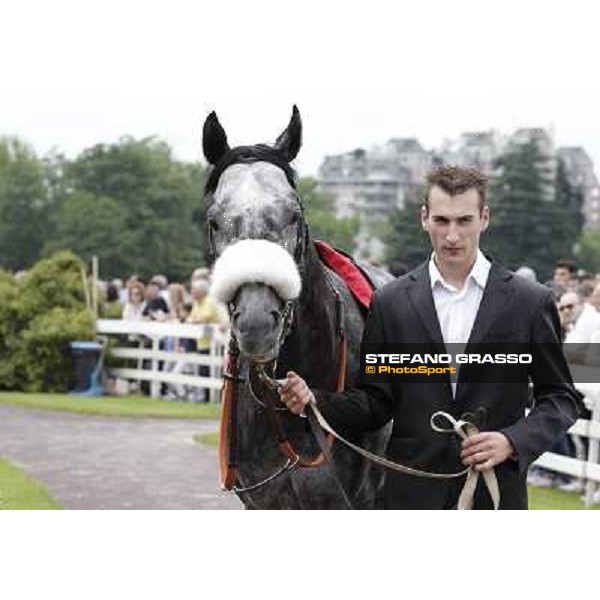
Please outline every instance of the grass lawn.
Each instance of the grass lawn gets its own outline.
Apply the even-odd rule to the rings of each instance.
[[[9,510],[45,510],[60,509],[61,507],[50,495],[44,486],[7,461],[0,459],[0,509]]]
[[[580,493],[564,492],[560,490],[551,488],[542,488],[529,486],[529,506],[531,510],[585,510],[586,508],[581,498],[582,494]],[[600,509],[600,505],[595,505],[589,508],[595,510]]]
[[[219,436],[218,432],[209,432],[211,433],[197,434],[192,437],[196,443],[200,443],[209,446],[214,447],[218,447],[218,442]]]
[[[28,408],[62,411],[81,414],[121,417],[145,417],[191,419],[217,419],[219,415],[219,405],[213,404],[196,404],[185,402],[174,402],[142,396],[103,397],[80,397],[67,394],[46,394],[1,392],[0,397],[0,403],[16,405]]]

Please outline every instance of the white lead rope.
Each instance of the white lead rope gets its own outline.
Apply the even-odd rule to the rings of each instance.
[[[433,479],[449,479],[461,477],[466,473],[467,477],[459,498],[457,508],[459,510],[472,510],[475,490],[480,473],[471,466],[459,472],[453,473],[434,473],[405,466],[374,454],[350,442],[338,434],[328,423],[318,408],[315,401],[311,401],[310,406],[314,413],[320,426],[345,445],[366,458],[389,469],[410,475]],[[430,422],[433,430],[440,433],[455,433],[464,439],[478,432],[478,428],[470,422],[455,419],[452,415],[442,411],[438,411],[431,416]],[[494,470],[493,468],[482,473],[492,499],[495,511],[499,508],[500,500],[500,493]],[[451,424],[452,428],[442,428],[435,424],[435,418],[444,418]]]
[[[476,471],[472,465],[468,470],[467,477],[459,498],[457,506],[458,510],[469,510],[473,508],[474,495],[480,473],[482,474],[487,487],[493,502],[494,510],[498,510],[500,502],[500,492],[494,468],[481,472]],[[462,420],[456,420],[453,416],[446,412],[442,411],[438,411],[431,416],[430,423],[433,430],[440,433],[455,433],[464,439],[479,432],[478,428],[472,423]],[[438,426],[435,422],[436,418],[444,418],[451,424],[451,428],[443,428]]]

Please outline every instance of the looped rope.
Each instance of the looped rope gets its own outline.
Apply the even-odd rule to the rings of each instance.
[[[458,510],[467,510],[472,509],[475,491],[480,473],[483,477],[493,502],[494,509],[498,510],[500,502],[500,492],[494,469],[481,472],[475,470],[472,464],[468,471],[466,480],[460,495],[457,506]],[[450,414],[444,411],[438,411],[430,416],[430,424],[432,429],[439,433],[455,433],[463,440],[479,432],[479,429],[472,423],[461,419],[457,420]],[[442,418],[449,422],[451,427],[441,427],[437,425],[435,421],[440,418]]]

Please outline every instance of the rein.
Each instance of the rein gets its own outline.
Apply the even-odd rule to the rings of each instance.
[[[298,468],[317,468],[327,463],[334,467],[330,452],[335,437],[330,432],[326,436],[320,431],[321,437],[315,434],[321,450],[319,455],[312,459],[303,457],[294,449],[281,423],[278,413],[281,407],[277,406],[279,402],[279,397],[276,391],[279,383],[267,375],[262,364],[257,369],[259,379],[264,388],[263,402],[255,398],[265,409],[269,425],[275,436],[280,450],[286,458],[286,463],[273,474],[259,482],[243,488],[235,486],[239,468],[237,438],[237,385],[244,380],[238,376],[238,366],[239,350],[232,335],[221,394],[222,405],[219,442],[219,459],[221,479],[221,485],[224,490],[240,493],[256,490],[286,472]],[[341,338],[338,349],[338,369],[336,391],[341,391],[344,387],[347,356],[346,338]],[[334,478],[347,504],[352,506],[343,488],[334,473]]]

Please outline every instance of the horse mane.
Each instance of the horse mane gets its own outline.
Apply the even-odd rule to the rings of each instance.
[[[282,169],[291,187],[295,190],[296,186],[297,176],[296,172],[282,154],[281,152],[265,144],[259,144],[250,146],[239,146],[229,150],[210,171],[205,186],[204,191],[205,195],[210,195],[216,190],[220,177],[227,168],[235,164],[248,164],[258,162],[268,162]]]

